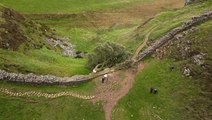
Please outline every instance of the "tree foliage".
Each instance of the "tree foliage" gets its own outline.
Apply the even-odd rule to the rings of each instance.
[[[94,53],[88,55],[88,60],[87,67],[90,69],[95,69],[93,68],[97,67],[101,69],[108,67],[111,67],[128,59],[130,55],[130,53],[126,51],[124,47],[120,45],[114,43],[110,43],[108,42],[104,44],[101,44],[94,49]]]

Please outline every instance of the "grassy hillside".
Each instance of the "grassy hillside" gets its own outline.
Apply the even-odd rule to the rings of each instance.
[[[17,10],[21,12],[26,12],[29,14],[27,16],[39,22],[48,25],[53,29],[48,29],[49,33],[44,33],[48,36],[56,36],[51,33],[55,31],[61,36],[65,36],[70,38],[70,42],[74,44],[77,51],[92,52],[96,45],[103,43],[108,41],[118,43],[123,45],[127,48],[132,52],[137,48],[142,41],[142,38],[136,39],[132,35],[137,26],[146,19],[159,12],[164,10],[164,6],[167,9],[171,9],[178,8],[182,3],[176,5],[166,6],[170,2],[164,2],[164,0],[157,1],[151,2],[141,1],[137,4],[133,5],[129,4],[129,7],[123,8],[119,10],[115,11],[112,9],[108,11],[104,11],[100,12],[96,9],[91,7],[92,9],[96,10],[94,13],[80,13],[66,17],[66,13],[61,9],[61,14],[57,16],[48,15],[48,10],[42,9],[41,3],[48,1],[39,2],[37,1],[4,1],[4,0],[0,2]],[[24,53],[11,52],[0,50],[5,54],[0,54],[1,58],[0,60],[1,62],[0,68],[6,70],[13,72],[17,72],[17,71],[25,73],[32,72],[38,74],[52,74],[60,76],[71,76],[77,74],[87,74],[88,72],[84,66],[87,60],[81,59],[70,59],[63,57],[54,51],[43,48],[39,50],[26,50],[21,46],[19,51]],[[32,42],[39,43],[39,48],[42,47],[42,42],[43,37],[38,37],[43,35],[46,28],[39,30],[39,25],[41,25],[34,22],[38,28],[38,30],[34,30],[34,25],[30,25],[32,27],[24,27],[29,25],[28,24],[19,29],[23,31],[22,35],[31,40],[27,40]],[[150,15],[141,14],[144,10],[149,8],[151,6],[155,6],[155,5],[159,6],[155,10],[151,10]],[[72,7],[63,7],[52,7],[52,11],[56,13],[59,8],[72,9]],[[57,1],[52,1],[47,4],[43,4],[46,8],[51,7],[52,3],[56,5]],[[127,20],[123,25],[120,17],[124,16],[129,17],[129,21]],[[46,13],[46,14],[37,16],[33,15],[36,11],[35,9],[40,10],[40,13]],[[95,1],[87,1],[90,5],[101,4]],[[61,4],[66,5],[74,5],[66,3],[74,1],[61,1],[60,5]],[[42,60],[40,58],[46,56],[44,55],[51,54],[50,58]],[[84,7],[86,2],[83,4],[73,4],[79,8],[80,8],[80,5],[84,5]],[[111,19],[104,19],[109,18],[116,20],[114,22],[106,21]],[[122,5],[121,1],[117,1],[117,5],[123,6]],[[111,1],[106,2],[100,2],[103,4],[111,3]],[[116,18],[113,14],[113,12],[118,13]],[[134,9],[138,9],[138,11],[134,13]],[[133,0],[129,3],[137,2]],[[172,0],[171,4],[176,4]],[[28,48],[34,46],[30,44]],[[14,54],[19,54],[14,58]],[[30,22],[27,18],[26,23]],[[29,7],[33,5],[33,9]],[[28,12],[27,10],[33,10]],[[53,60],[55,59],[61,59],[59,60]],[[25,61],[24,63],[20,61]],[[107,7],[110,8],[111,6]]]
[[[211,28],[212,22],[210,21],[196,27],[197,31],[190,34],[181,40],[174,44],[175,45],[166,51],[168,54],[161,60],[150,59],[146,60],[146,66],[145,70],[140,73],[137,77],[134,86],[130,91],[128,95],[121,100],[116,107],[113,112],[112,119],[117,120],[121,119],[128,120],[136,120],[141,119],[145,120],[154,119],[171,119],[175,120],[190,119],[194,120],[199,119],[210,119],[211,117],[210,113],[211,113],[211,71],[212,64],[211,63],[211,55],[212,51],[210,46],[212,45],[211,40]],[[157,16],[145,26],[140,30],[149,29],[156,24],[162,24],[152,33],[151,40],[154,40],[164,35],[167,31],[180,25],[190,17],[212,10],[212,2],[208,1],[206,3],[188,6],[181,10],[161,13],[161,14]],[[205,61],[203,66],[199,66],[194,63],[192,56],[201,53],[205,53],[204,61]],[[186,65],[191,71],[192,77],[184,77],[182,74],[182,70]],[[186,53],[185,51],[182,53],[181,50],[188,47],[188,41],[192,42],[190,53]],[[155,87],[159,90],[157,95],[150,94],[149,91],[150,87]],[[175,71],[170,71],[170,66],[175,66]],[[181,54],[187,54],[186,58],[182,58]],[[180,44],[180,49],[176,46]]]
[[[211,46],[212,45],[211,38],[212,38],[211,31],[212,22],[210,21],[197,27],[198,30],[188,35],[180,41],[175,44],[174,46],[167,50],[167,53],[172,52],[161,60],[150,59],[145,62],[146,66],[145,70],[140,73],[137,77],[133,88],[128,95],[123,98],[116,107],[113,112],[112,119],[117,120],[134,120],[141,119],[145,120],[154,119],[168,119],[179,120],[190,119],[194,120],[199,119],[211,119],[211,95],[211,66],[212,68],[211,59],[211,55],[212,51]],[[191,55],[189,54],[184,58],[182,58],[180,51],[176,44],[180,44],[184,49],[187,45],[187,41],[191,41],[192,45],[191,50],[191,54],[207,53],[204,59],[205,62],[203,66],[196,65],[193,61]],[[184,66],[188,66],[190,68],[192,77],[184,77],[182,74],[182,70]],[[159,90],[157,95],[150,94],[149,91],[150,87],[155,87]],[[173,71],[169,70],[171,66],[175,66],[176,69]]]
[[[119,9],[109,9],[102,11],[94,11],[90,12],[86,11],[84,13],[72,14],[56,14],[58,15],[50,14],[46,14],[48,15],[42,14],[32,15],[28,14],[27,16],[40,22],[52,27],[59,33],[62,35],[71,37],[70,41],[76,45],[76,49],[80,51],[84,51],[91,52],[97,44],[109,41],[118,43],[123,45],[133,52],[139,45],[139,43],[142,43],[142,37],[137,37],[135,34],[137,30],[135,29],[149,19],[154,17],[158,13],[165,11],[180,9],[183,5],[183,1],[179,0],[172,0],[170,1],[160,0],[157,1],[150,1],[144,4],[142,3],[138,3],[134,5],[130,5],[127,8],[123,7]],[[148,31],[141,30],[141,33],[146,34]]]
[[[111,0],[65,0],[61,1],[53,0],[0,0],[1,3],[27,15],[27,17],[35,20],[35,26],[37,29],[34,34],[30,34],[26,31],[33,29],[31,25],[25,29],[29,22],[25,21],[27,25],[20,25],[23,30],[23,35],[27,35],[36,43],[40,41],[40,26],[39,22],[51,27],[50,31],[54,31],[61,36],[69,37],[71,42],[75,45],[76,50],[80,51],[91,52],[96,45],[109,41],[124,45],[129,51],[134,52],[137,47],[142,43],[145,36],[152,28],[157,27],[150,36],[150,43],[164,35],[170,30],[181,25],[192,17],[212,10],[212,1],[208,0],[206,3],[189,5],[181,9],[183,1],[177,0],[170,0],[171,2],[164,0],[126,0],[116,0],[115,2]],[[169,50],[174,54],[167,55],[163,60],[156,60],[149,57],[145,62],[145,69],[137,76],[133,87],[130,91],[117,105],[112,114],[112,120],[129,120],[169,119],[173,120],[196,119],[201,119],[201,117],[210,117],[211,109],[210,77],[206,76],[211,70],[211,25],[211,21],[198,26],[198,31],[193,33],[185,38],[193,41],[194,49],[208,54],[206,62],[210,67],[206,69],[192,64],[189,58],[185,60],[181,59],[177,61],[172,59],[180,58],[175,52],[180,51],[173,47]],[[92,102],[72,97],[61,97],[53,99],[30,97],[13,97],[0,93],[0,119],[8,120],[19,119],[47,119],[56,120],[60,119],[77,120],[103,120],[104,116],[102,104],[101,102],[94,104]],[[58,76],[72,76],[78,74],[88,74],[89,72],[85,67],[87,59],[74,59],[66,57],[46,46],[34,49],[24,49],[21,45],[16,51],[0,49],[0,68],[11,72],[15,72],[43,74],[52,74]],[[35,86],[15,84],[0,82],[0,88],[6,88],[15,91],[31,91],[53,93],[68,91],[85,95],[90,95],[94,94],[95,84],[91,82],[77,86],[69,87],[43,86]],[[191,67],[194,77],[183,77],[181,69],[186,64]],[[149,94],[149,87],[155,87],[159,90],[157,95]],[[176,70],[170,72],[170,66],[176,66]],[[0,14],[0,24],[5,22]],[[0,11],[4,8],[0,7]],[[205,74],[200,74],[204,71]]]
[[[0,110],[1,114],[0,119],[9,120],[14,120],[12,119],[21,120],[36,119],[55,120],[59,120],[57,119],[66,120],[80,120],[78,119],[84,120],[82,119],[91,120],[96,119],[100,120],[104,120],[104,114],[102,109],[101,106],[96,105],[92,105],[92,103],[78,99],[71,98],[67,97],[63,97],[56,99],[51,100],[45,99],[40,99],[36,101],[36,100],[33,101],[29,99],[10,98],[2,96],[0,98],[1,108]]]
[[[180,70],[174,71],[175,72],[170,71],[169,67],[174,63],[168,60],[159,61],[151,60],[146,62],[146,66],[145,70],[140,73],[137,77],[133,87],[130,91],[127,96],[126,96],[121,100],[113,111],[112,120],[136,120],[140,119],[144,120],[155,119],[155,120],[160,119],[164,119],[183,120],[186,116],[184,107],[186,103],[190,101],[191,99],[196,97],[199,90],[197,89],[195,85],[181,75]],[[150,87],[154,87],[158,89],[158,94],[156,95],[149,93]]]
[[[189,56],[186,60],[181,59],[178,55],[179,50],[176,50],[174,46],[170,49],[172,53],[161,60],[153,60],[153,59],[146,61],[146,68],[137,77],[134,86],[127,96],[124,97],[118,104],[114,110],[113,113],[112,119],[117,120],[134,120],[141,119],[145,120],[154,119],[171,119],[175,120],[190,119],[202,119],[200,118],[208,119],[210,118],[211,94],[209,94],[211,91],[210,87],[211,85],[211,54],[212,51],[210,47],[212,43],[211,42],[211,22],[208,22],[198,27],[199,31],[193,33],[184,39],[183,38],[184,43],[180,45],[186,44],[186,40],[191,40],[192,44],[193,42],[192,49],[193,49],[203,53],[207,53],[207,56],[205,60],[207,66],[206,68],[196,65],[191,62],[191,58]],[[192,77],[189,78],[182,75],[182,68],[186,65],[191,69],[192,73]],[[150,87],[155,87],[159,90],[157,95],[150,94],[149,91]],[[176,71],[170,71],[170,66],[176,66]],[[175,61],[172,59],[175,58]]]
[[[66,120],[77,120],[81,119],[90,120],[96,119],[100,120],[104,120],[104,115],[101,103],[98,103],[94,104],[87,100],[82,100],[77,98],[71,97],[61,97],[54,99],[48,99],[43,97],[39,98],[34,96],[28,97],[13,97],[0,93],[0,112],[1,114],[0,119],[9,120],[14,120],[12,119],[21,120],[37,119],[54,120],[59,120],[57,119]],[[50,93],[65,92],[63,91],[77,93],[81,95],[92,95],[93,87],[94,89],[94,85],[93,83],[83,84],[77,87],[59,87],[53,86],[49,87],[45,86],[32,86],[15,84],[9,84],[4,82],[0,82],[0,87],[3,88],[7,88],[7,89],[20,92],[29,91],[43,92]]]
[[[139,4],[142,3],[149,2],[149,0],[115,0],[117,1],[111,0],[100,0],[102,1],[96,0],[61,0],[59,3],[58,0],[51,0],[51,2],[48,0],[1,0],[0,2],[12,8],[13,8],[22,13],[30,13],[28,14],[35,13],[39,14],[42,13],[47,14],[54,13],[58,14],[63,13],[61,14],[68,13],[76,13],[86,11],[102,10],[110,8],[120,8],[134,4],[139,3]]]
[[[142,28],[138,29],[139,33],[139,36],[142,37],[144,36],[146,31],[148,31],[154,26],[158,26],[151,35],[150,38],[151,40],[155,40],[160,37],[161,37],[167,33],[168,31],[181,25],[185,22],[191,19],[192,17],[197,16],[206,12],[212,10],[212,1],[209,0],[205,2],[200,4],[195,4],[187,6],[182,9],[176,11],[176,10],[166,12],[162,12],[156,16],[155,17],[154,19],[149,22],[144,26]]]
[[[193,77],[189,78],[194,81],[201,89],[201,91],[197,93],[199,97],[195,99],[192,99],[190,103],[188,103],[187,108],[187,112],[191,118],[193,118],[200,119],[198,118],[210,119],[212,110],[211,107],[212,103],[211,99],[212,95],[211,96],[212,76],[211,72],[212,70],[212,51],[211,47],[212,43],[212,35],[210,34],[212,31],[211,26],[212,28],[212,21],[210,21],[198,26],[196,31],[186,36],[181,41],[181,46],[180,50],[177,46],[173,46],[170,51],[171,51],[171,53],[168,58],[173,59],[175,59],[177,63],[182,70],[184,66],[188,67],[191,71],[191,76]],[[176,51],[182,51],[182,48],[190,48],[188,47],[192,48],[187,52],[180,52],[176,53]],[[194,57],[203,55],[200,61],[203,63],[197,63],[196,60],[198,60]],[[191,41],[192,45],[190,46],[188,45],[188,41]],[[178,45],[180,41],[176,43]],[[183,56],[186,55],[185,57]]]
[[[58,76],[72,76],[78,74],[88,74],[89,72],[85,67],[87,60],[83,59],[77,59],[66,57],[65,57],[54,51],[46,48],[41,48],[43,49],[31,50],[26,51],[28,52],[23,53],[16,51],[9,51],[1,49],[0,50],[0,68],[7,71],[12,72],[32,73],[40,74],[44,75],[48,74],[52,74]]]
[[[21,46],[23,50],[27,50],[33,48],[41,48],[43,45],[48,45],[46,44],[45,44],[44,39],[47,38],[48,34],[50,37],[53,34],[48,27],[45,26],[37,23],[25,18],[24,16],[15,11],[11,9],[7,8],[0,4],[0,37],[1,35],[0,42],[0,48],[2,48],[10,50],[16,50],[20,49]]]
[[[48,27],[26,18],[24,16],[13,10],[0,5],[0,69],[2,69],[11,72],[17,72],[28,73],[30,72],[38,74],[51,74],[59,76],[72,76],[78,74],[87,74],[88,70],[85,68],[86,60],[84,59],[79,59],[81,60],[66,57],[62,56],[62,52],[61,48],[57,46],[53,48],[51,45],[47,44],[46,39],[58,39],[57,35]]]

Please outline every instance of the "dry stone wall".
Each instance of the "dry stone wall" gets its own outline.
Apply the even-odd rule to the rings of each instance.
[[[56,85],[67,86],[78,85],[82,83],[87,82],[93,79],[108,73],[114,72],[114,70],[113,69],[110,69],[106,70],[99,72],[95,74],[83,75],[76,75],[72,77],[58,77],[51,75],[36,75],[32,73],[28,74],[14,73],[10,73],[3,70],[0,70],[0,80],[1,80],[9,82],[14,82],[27,84],[42,85]]]
[[[2,80],[10,82],[15,82],[29,84],[48,85],[67,85],[65,86],[72,85],[77,85],[91,80],[97,77],[104,75],[104,74],[113,72],[118,69],[113,68],[115,69],[111,69],[100,72],[95,74],[83,75],[78,75],[71,77],[58,77],[50,75],[36,75],[31,73],[26,75],[24,74],[18,73],[20,74],[15,73],[11,73],[1,70],[0,71],[0,80]],[[157,49],[166,43],[170,41],[179,34],[187,30],[193,26],[212,19],[212,12],[209,12],[197,17],[193,17],[192,20],[189,21],[182,25],[182,26],[175,29],[174,29],[156,42],[138,55],[136,59],[136,63],[140,61],[147,56],[151,54]]]
[[[199,2],[208,1],[206,0],[185,0],[185,6],[188,5]]]
[[[179,34],[184,31],[185,31],[194,26],[209,20],[212,20],[212,11],[211,11],[209,12],[208,12],[204,14],[197,17],[193,17],[192,20],[189,21],[185,23],[180,27],[174,29],[168,33],[163,37],[161,38],[157,41],[151,46],[146,49],[137,56],[136,61],[137,62],[141,61],[143,59],[147,56],[153,53],[157,49],[166,43],[171,40]]]
[[[90,80],[91,78],[91,76],[87,75],[81,75],[70,77],[58,77],[50,75],[41,75],[39,76],[31,73],[26,75],[24,74],[18,73],[20,74],[14,73],[9,73],[5,71],[1,70],[0,71],[0,80],[4,80],[10,82],[14,82],[27,83],[31,84],[46,85],[76,85]]]

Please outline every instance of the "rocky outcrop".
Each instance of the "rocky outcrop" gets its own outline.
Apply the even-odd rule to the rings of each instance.
[[[188,5],[192,4],[193,3],[205,1],[207,0],[185,0],[185,6]]]
[[[61,52],[64,56],[75,57],[76,57],[76,53],[72,44],[69,43],[69,38],[62,38],[57,36],[54,31],[48,27],[44,25],[31,20],[25,17],[21,14],[13,10],[0,5],[0,48],[8,50],[18,51],[20,48],[26,51],[30,49],[39,49],[43,47],[51,48],[52,49]]]
[[[202,53],[192,56],[192,59],[193,63],[197,64],[196,65],[200,66],[204,65],[204,56],[207,54]]]
[[[193,51],[191,51],[191,47],[192,43],[190,40],[183,41],[186,43],[184,45],[180,44],[183,38],[185,38],[185,36],[189,35],[195,32],[200,29],[193,27],[189,29],[180,33],[181,34],[177,34],[174,38],[170,40],[159,48],[157,49],[156,50],[152,56],[153,57],[157,59],[162,59],[167,53],[170,54],[170,50],[169,52],[170,47],[171,47],[175,44],[176,44],[178,49],[177,51],[179,52],[173,54],[178,55],[180,54],[180,57],[183,59],[187,59],[185,58],[191,57]],[[177,58],[179,59],[179,55]]]
[[[77,55],[74,49],[74,46],[68,42],[66,41],[69,41],[69,38],[59,39],[60,38],[57,39],[53,38],[49,38],[45,40],[47,41],[46,42],[50,45],[52,45],[50,46],[54,48],[59,47],[61,49],[62,49],[64,57],[65,56],[72,57],[76,57]]]
[[[163,45],[171,40],[175,40],[172,38],[180,37],[177,35],[185,31],[194,26],[204,22],[212,19],[212,12],[207,12],[209,13],[206,13],[197,17],[193,17],[192,20],[189,21],[185,23],[180,27],[174,29],[168,33],[163,37],[157,41],[151,46],[146,49],[137,56],[136,61],[137,62],[141,61],[143,58],[151,54]]]
[[[185,5],[188,5],[192,3],[194,1],[192,0],[185,0]]]

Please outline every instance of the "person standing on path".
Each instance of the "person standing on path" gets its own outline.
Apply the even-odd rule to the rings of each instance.
[[[108,74],[105,74],[102,78],[102,82],[103,84],[105,80],[108,79]]]

